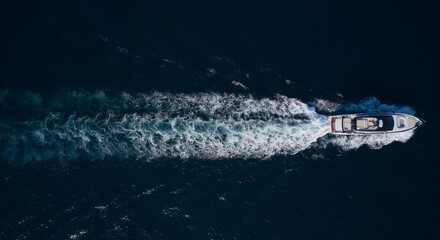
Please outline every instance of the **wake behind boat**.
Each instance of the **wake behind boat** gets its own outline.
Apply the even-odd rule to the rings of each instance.
[[[359,114],[347,114],[331,116],[331,131],[333,134],[344,135],[358,135],[381,134],[397,133],[400,132],[411,131],[421,126],[426,121],[411,115],[400,113],[361,113]]]

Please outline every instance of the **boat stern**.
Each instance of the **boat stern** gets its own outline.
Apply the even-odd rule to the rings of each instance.
[[[343,116],[331,116],[331,132],[334,134],[346,135],[350,135],[352,132],[352,116],[345,115]]]

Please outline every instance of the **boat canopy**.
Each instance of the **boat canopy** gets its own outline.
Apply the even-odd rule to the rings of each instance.
[[[389,131],[393,129],[394,125],[394,121],[392,116],[369,116],[367,117],[359,117],[355,118],[356,130],[361,131],[374,131],[378,130],[383,131]]]

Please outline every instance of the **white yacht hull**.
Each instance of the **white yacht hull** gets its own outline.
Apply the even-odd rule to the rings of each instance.
[[[412,131],[422,125],[426,121],[411,115],[400,113],[361,113],[359,114],[347,114],[330,116],[331,128],[331,133],[339,135],[360,135],[381,134],[400,133],[398,132]]]

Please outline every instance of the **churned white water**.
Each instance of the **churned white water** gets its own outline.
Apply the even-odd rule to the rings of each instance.
[[[124,93],[108,96],[104,92],[70,91],[46,99],[34,93],[21,94],[20,99],[14,99],[13,94],[3,90],[0,95],[1,110],[12,113],[7,117],[2,117],[0,121],[0,150],[1,158],[7,161],[25,161],[55,159],[66,161],[80,158],[93,159],[102,159],[107,157],[134,158],[145,160],[174,157],[183,159],[190,158],[216,159],[233,158],[254,158],[265,159],[275,155],[292,155],[311,146],[317,140],[330,132],[330,124],[327,116],[316,113],[314,106],[310,106],[297,99],[280,96],[272,98],[257,99],[250,96],[210,93],[188,94],[155,93],[147,94],[130,94]],[[410,138],[412,133],[381,136],[326,136],[321,143],[325,145],[333,144],[344,150],[355,149],[363,145],[376,149],[395,141],[404,142]],[[384,109],[391,111],[413,111],[407,107],[402,108],[380,104],[377,99],[372,98],[358,104],[340,105],[338,109],[346,107],[348,111],[380,111]],[[17,113],[27,109],[34,112],[28,117],[16,117]],[[335,104],[327,101],[318,101],[322,109],[326,103],[332,105],[326,109],[336,110]]]

